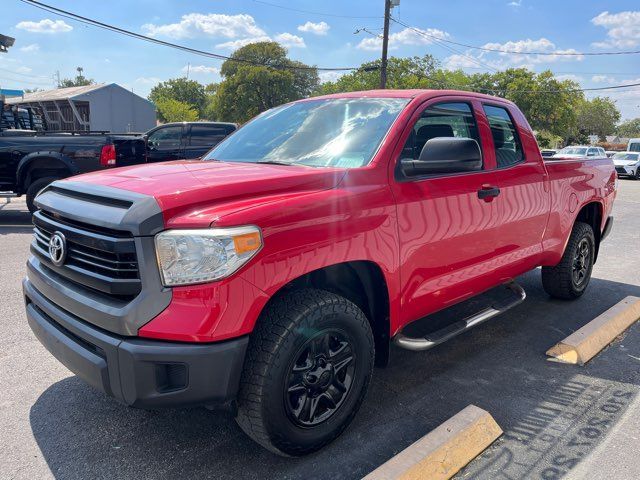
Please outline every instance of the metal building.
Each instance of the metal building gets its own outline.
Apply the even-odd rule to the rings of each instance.
[[[5,103],[39,108],[42,112],[49,131],[103,131],[115,133],[138,132],[144,132],[156,126],[156,113],[155,104],[114,83],[112,84],[98,84],[27,93],[22,98],[8,98]]]

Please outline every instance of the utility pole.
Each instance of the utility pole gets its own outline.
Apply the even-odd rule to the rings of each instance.
[[[385,90],[387,81],[387,62],[388,50],[389,30],[391,3],[392,0],[384,0],[385,2],[384,26],[383,33],[382,56],[381,60],[380,81],[380,88]]]

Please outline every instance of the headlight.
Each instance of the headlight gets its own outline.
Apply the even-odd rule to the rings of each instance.
[[[155,237],[157,259],[164,286],[171,286],[201,283],[222,279],[232,274],[253,257],[262,248],[262,238],[260,228],[253,226],[241,227],[183,230],[170,230],[159,233]]]

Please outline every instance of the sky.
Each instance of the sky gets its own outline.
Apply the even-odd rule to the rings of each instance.
[[[537,72],[549,69],[559,76],[577,81],[585,88],[640,83],[640,55],[594,56],[548,56],[494,53],[443,43],[442,39],[470,45],[522,52],[615,52],[640,49],[640,2],[636,0],[458,0],[401,0],[391,15],[407,26],[391,22],[390,55],[405,56],[432,54],[448,69],[461,68],[470,73],[525,66]],[[252,41],[272,39],[284,45],[293,59],[321,67],[350,67],[379,58],[384,0],[172,0],[112,0],[105,2],[90,0],[41,0],[50,5],[145,35],[203,50],[228,55],[236,48]],[[186,75],[203,83],[220,81],[219,70],[221,62],[116,34],[41,10],[18,0],[0,0],[0,33],[15,37],[15,45],[5,54],[0,53],[0,88],[54,88],[57,71],[62,78],[75,76],[77,67],[81,65],[85,76],[101,83],[117,83],[145,97],[159,81]],[[640,117],[640,86],[630,89],[598,92],[615,100],[625,119]],[[337,78],[338,72],[321,73],[322,80]]]

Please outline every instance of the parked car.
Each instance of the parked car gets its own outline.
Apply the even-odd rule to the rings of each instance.
[[[557,153],[558,151],[554,149],[542,149],[541,152],[541,154],[543,158],[547,158],[551,157]]]
[[[556,153],[552,158],[589,158],[593,157],[598,158],[606,158],[605,150],[601,147],[587,146],[567,146]]]
[[[232,123],[216,122],[184,122],[180,123],[170,123],[159,126],[146,133],[148,149],[148,161],[153,162],[184,159],[200,158],[227,136],[237,129],[237,125]]]
[[[601,244],[612,227],[611,209],[616,195],[617,178],[610,158],[572,159],[544,162],[526,119],[512,102],[487,95],[452,91],[385,90],[347,93],[302,100],[278,107],[248,123],[198,161],[160,163],[93,173],[53,183],[36,198],[35,230],[23,285],[28,323],[38,339],[60,361],[89,384],[131,406],[145,408],[192,405],[215,407],[232,404],[240,427],[259,444],[280,455],[304,455],[325,446],[343,432],[361,406],[375,366],[388,363],[391,343],[412,350],[427,350],[523,301],[526,293],[512,279],[541,265],[543,287],[551,297],[571,300],[585,294]],[[507,297],[469,317],[421,338],[406,329],[417,320],[504,284]]]
[[[618,152],[612,157],[615,168],[619,176],[628,176],[640,180],[640,152]]]
[[[628,143],[627,150],[627,151],[634,152],[640,152],[640,138],[631,138]]]

